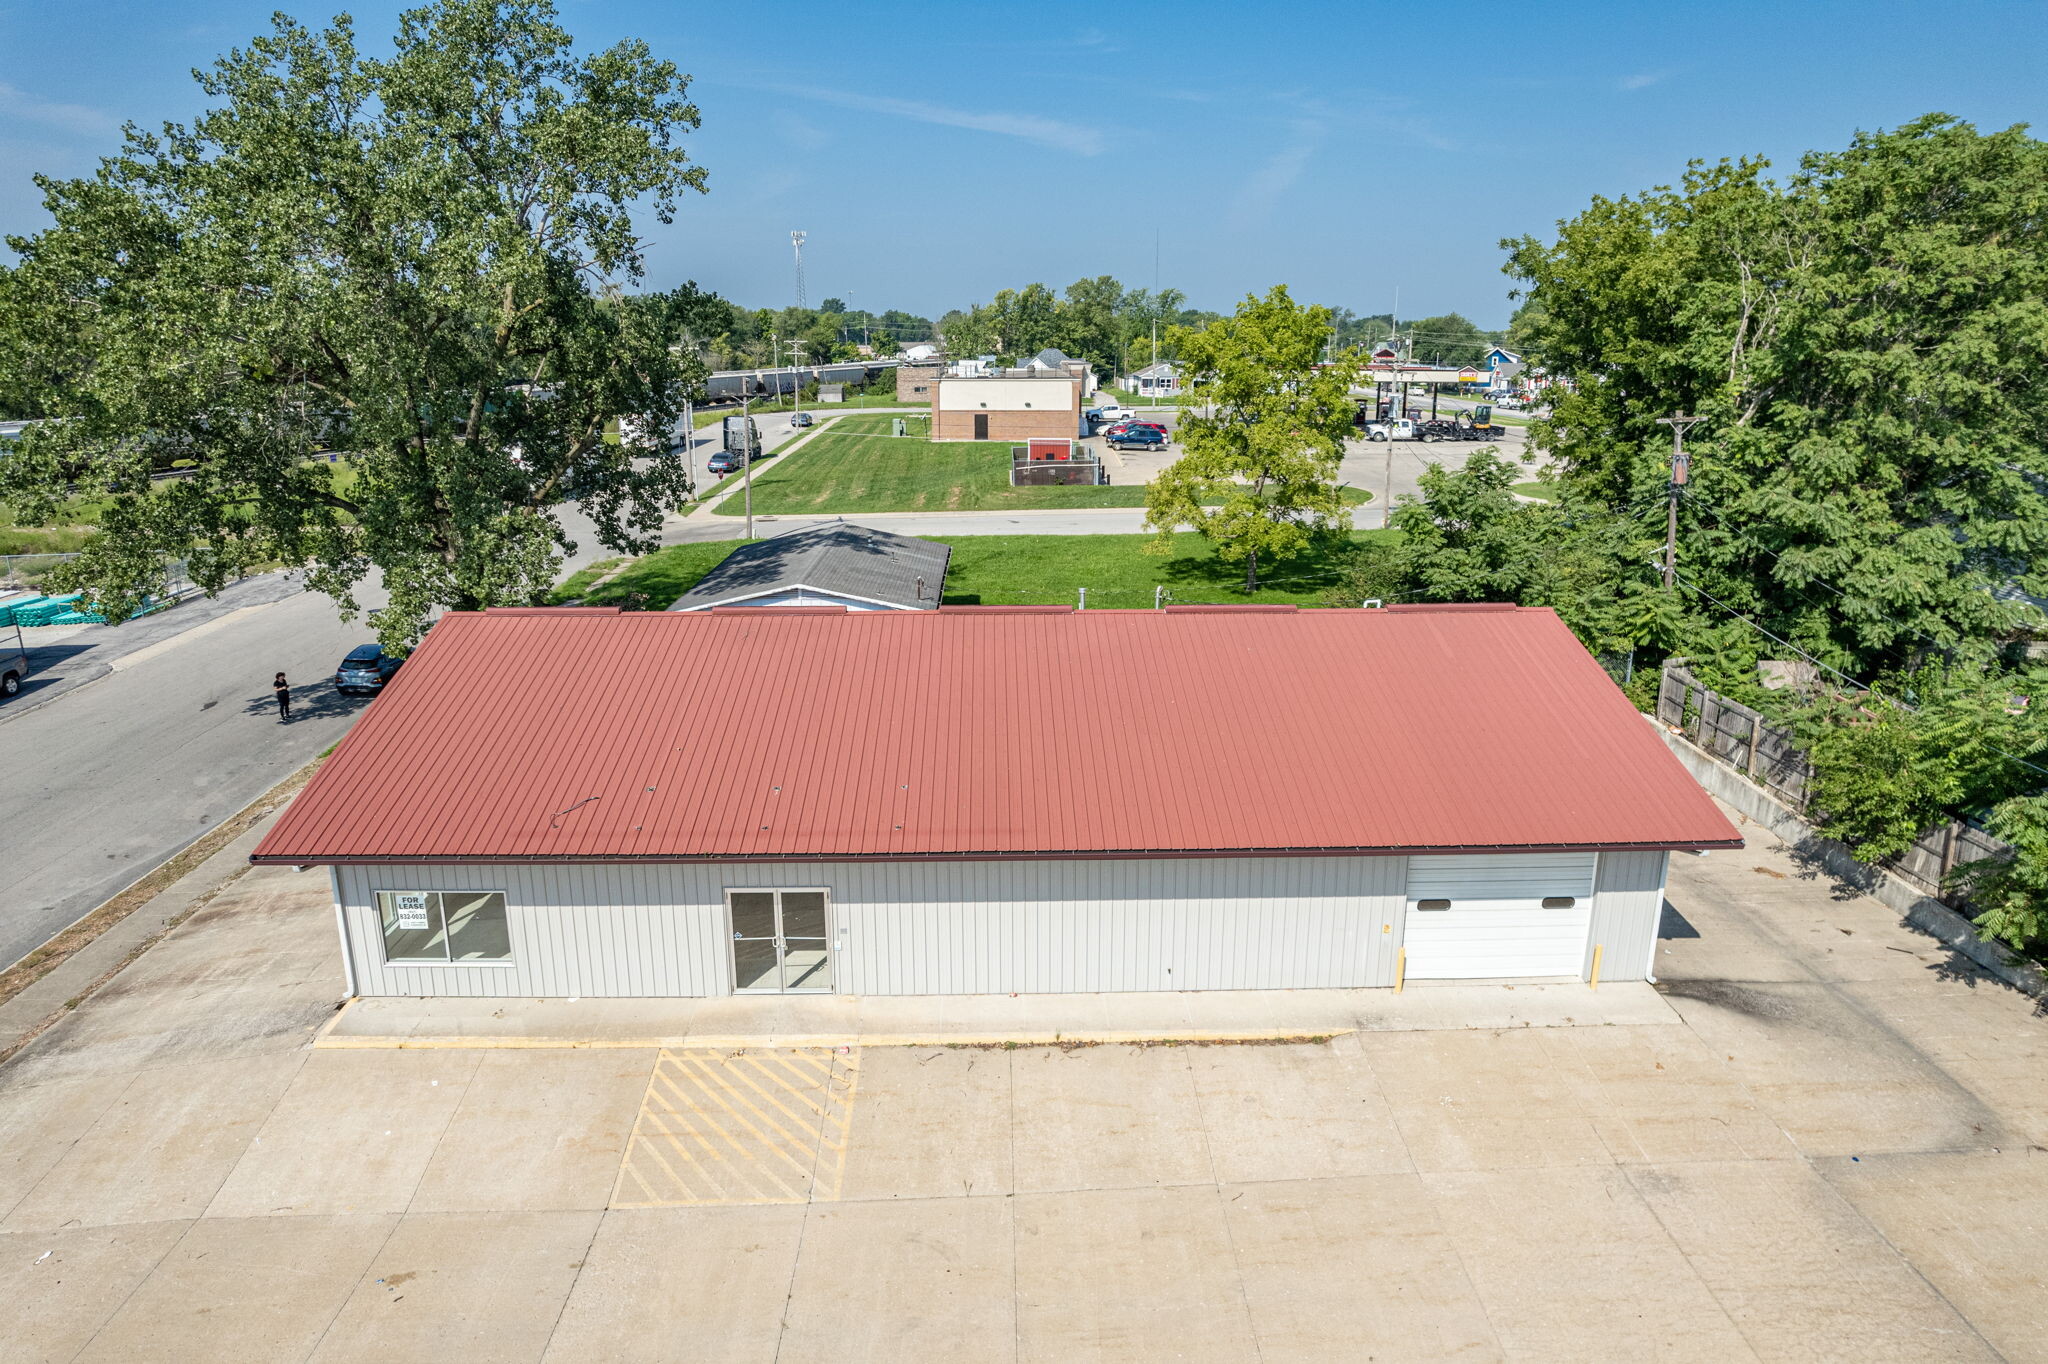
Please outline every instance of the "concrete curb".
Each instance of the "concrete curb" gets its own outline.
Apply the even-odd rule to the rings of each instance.
[[[1970,921],[1936,898],[1886,870],[1856,860],[1844,844],[1821,835],[1797,813],[1651,716],[1644,716],[1673,753],[1707,792],[1733,807],[1841,881],[1899,911],[1902,923],[1936,940],[1996,978],[2031,997],[2048,999],[2048,970],[2016,956],[2000,944],[1980,939]]]
[[[324,1033],[311,1044],[318,1049],[369,1050],[501,1050],[550,1049],[601,1050],[886,1047],[1032,1047],[1065,1045],[1190,1043],[1195,1044],[1302,1041],[1330,1038],[1357,1030],[1348,1028],[1306,1034],[1298,1030],[1210,1031],[1188,1030],[1145,1030],[1126,1032],[1081,1031],[927,1035],[885,1034],[695,1034],[673,1037],[618,1038],[480,1037],[338,1037]]]

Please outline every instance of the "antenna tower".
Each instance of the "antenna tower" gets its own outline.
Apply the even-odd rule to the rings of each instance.
[[[795,300],[797,308],[802,309],[807,307],[805,278],[803,260],[803,248],[808,232],[794,229],[790,234],[794,252],[796,295]]]

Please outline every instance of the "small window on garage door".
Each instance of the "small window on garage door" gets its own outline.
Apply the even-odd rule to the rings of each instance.
[[[1412,856],[1409,863],[1403,946],[1409,978],[1472,979],[1577,976],[1582,970],[1590,924],[1597,853]]]

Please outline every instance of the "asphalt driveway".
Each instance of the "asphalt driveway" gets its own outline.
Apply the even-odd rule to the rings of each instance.
[[[2048,1275],[2048,1032],[2035,1005],[1898,924],[1892,910],[1813,878],[1753,825],[1750,850],[1677,861],[1659,963],[1663,1013],[1634,1024],[1370,1029],[1307,1045],[1058,1048],[342,1049],[308,1046],[342,992],[324,875],[254,870],[0,1072],[0,1352],[14,1360],[1563,1360],[2043,1360],[2039,1308]]]

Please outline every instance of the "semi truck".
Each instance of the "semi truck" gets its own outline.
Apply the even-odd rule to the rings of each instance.
[[[722,429],[723,437],[722,448],[726,451],[749,461],[760,458],[761,444],[758,427],[750,416],[735,415],[723,418]]]

